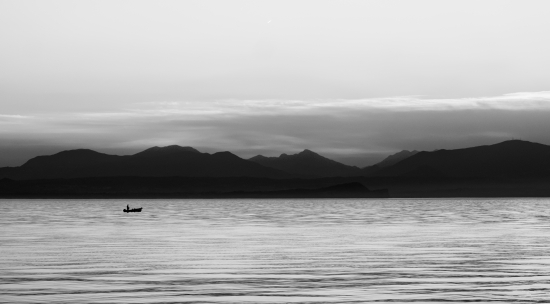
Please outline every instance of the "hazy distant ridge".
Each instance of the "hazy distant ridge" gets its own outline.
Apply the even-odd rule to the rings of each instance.
[[[191,147],[170,146],[166,147],[154,147],[129,156],[115,156],[84,149],[64,151],[50,156],[39,156],[31,159],[21,166],[0,168],[0,178],[20,179],[37,179],[134,176],[140,177],[168,177],[172,176],[191,177],[247,177],[276,179],[367,176],[371,177],[454,178],[483,178],[487,177],[524,178],[550,177],[550,146],[519,140],[511,140],[492,145],[452,150],[439,150],[431,152],[403,151],[389,156],[379,164],[361,169],[345,165],[308,150],[292,155],[283,154],[278,157],[265,157],[260,155],[247,160],[241,158],[229,152],[202,153]]]
[[[65,151],[49,156],[41,156],[33,158],[19,168],[0,168],[0,177],[6,177],[14,179],[36,179],[69,178],[113,176],[145,176],[149,177],[172,176],[199,177],[236,177],[241,176],[271,178],[291,178],[290,174],[245,160],[229,152],[220,152],[212,154],[202,153],[190,147],[169,146],[164,148],[154,147],[130,156],[117,156],[100,153],[90,150],[75,150]]]
[[[358,167],[345,165],[322,156],[307,149],[299,153],[291,155],[282,154],[278,157],[267,157],[260,155],[250,158],[249,160],[265,166],[287,172],[293,174],[312,177],[323,177],[346,176],[361,176],[361,171]]]
[[[418,153],[420,151],[412,150],[414,151],[403,150],[399,152],[391,155],[390,155],[380,162],[375,165],[381,168],[382,168],[394,165],[395,164]]]

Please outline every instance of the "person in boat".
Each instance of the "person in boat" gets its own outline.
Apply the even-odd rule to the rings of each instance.
[[[130,210],[129,205],[128,203],[127,206],[126,210]]]

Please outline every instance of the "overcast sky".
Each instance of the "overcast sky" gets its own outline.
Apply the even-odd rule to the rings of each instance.
[[[403,149],[429,150],[491,144],[516,137],[550,145],[550,1],[483,1],[410,1],[295,1],[138,1],[50,1],[0,0],[0,166],[20,165],[30,157],[76,148],[89,148],[112,154],[129,154],[149,147],[175,144],[195,147],[204,152],[228,150],[246,158],[259,154],[274,156],[283,153],[295,153],[307,148],[349,164],[364,166]]]

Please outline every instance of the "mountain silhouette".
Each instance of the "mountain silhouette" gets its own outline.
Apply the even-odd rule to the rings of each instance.
[[[250,161],[255,162],[264,166],[280,170],[289,173],[309,177],[313,177],[360,176],[362,173],[360,169],[354,166],[348,166],[322,156],[312,151],[306,149],[299,153],[291,155],[282,154],[278,157],[267,157],[260,155],[250,158]]]
[[[415,150],[411,151],[405,150],[400,151],[400,152],[390,155],[380,162],[376,164],[378,167],[382,168],[386,167],[391,166],[405,159],[418,153],[419,152]]]
[[[292,177],[290,174],[243,159],[229,152],[220,152],[212,154],[202,153],[190,147],[170,146],[166,147],[154,147],[129,156],[115,156],[84,149],[64,151],[50,156],[38,156],[28,161],[20,167],[12,167],[0,168],[0,178],[23,179],[81,178],[86,177],[129,176],[159,177],[164,176],[207,177],[236,177],[240,176],[274,178],[287,178]]]
[[[161,147],[156,146],[135,154],[133,155],[135,156],[146,157],[144,156],[152,157],[167,156],[165,155],[176,154],[182,152],[189,152],[200,153],[199,151],[193,148],[188,146],[184,147],[176,145],[169,145],[171,146]]]
[[[265,157],[260,155],[247,160],[241,158],[229,152],[203,153],[191,147],[172,146],[162,147],[153,147],[132,155],[124,156],[110,155],[86,149],[68,150],[52,155],[34,157],[21,166],[0,168],[0,179],[7,178],[14,180],[49,179],[63,179],[97,177],[181,177],[228,178],[241,177],[279,179],[343,177],[370,177],[369,183],[376,182],[376,178],[392,178],[384,180],[400,181],[398,186],[417,180],[430,179],[437,181],[456,178],[473,180],[477,178],[502,178],[520,180],[550,178],[550,146],[521,140],[511,140],[492,145],[450,150],[438,150],[430,152],[405,151],[389,156],[379,164],[361,169],[331,160],[309,150],[292,155],[283,154],[278,157]],[[380,188],[398,187],[388,184],[380,184]],[[386,165],[394,161],[394,165]]]
[[[361,169],[362,175],[367,176],[374,176],[383,168],[391,166],[409,157],[418,153],[419,152],[415,150],[411,151],[405,150],[399,152],[388,156],[380,162],[371,166],[368,166]]]
[[[444,177],[458,178],[475,177],[512,177],[517,178],[546,177],[550,176],[550,146],[519,140],[511,140],[492,145],[452,150],[439,150],[431,152],[420,152],[401,161],[392,166],[386,167],[376,172],[375,176]]]
[[[0,168],[0,177],[6,177],[16,179],[32,179],[55,178],[66,178],[84,176],[84,171],[88,168],[99,166],[108,163],[112,163],[124,158],[124,156],[109,155],[86,149],[71,150],[63,151],[53,155],[47,156],[38,156],[31,159],[19,167],[12,167]]]

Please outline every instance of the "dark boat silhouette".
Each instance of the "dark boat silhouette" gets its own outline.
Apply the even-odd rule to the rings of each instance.
[[[124,209],[123,208],[123,212],[127,212],[125,213],[132,212],[141,212],[143,208],[141,206],[140,208]]]

